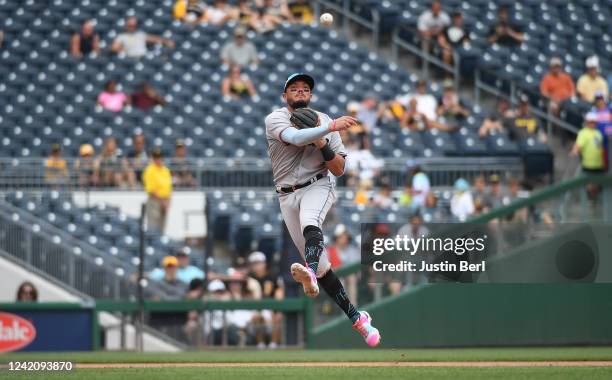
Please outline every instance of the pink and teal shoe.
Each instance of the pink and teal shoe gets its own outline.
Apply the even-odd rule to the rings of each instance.
[[[316,276],[312,269],[306,266],[302,265],[298,263],[291,264],[291,273],[295,281],[300,283],[303,285],[304,293],[309,297],[314,298],[318,296],[319,292],[319,288]]]
[[[371,316],[365,311],[359,311],[360,315],[359,319],[353,324],[353,329],[357,330],[364,339],[367,344],[371,347],[376,347],[380,342],[381,336],[378,330],[371,324],[372,320]]]

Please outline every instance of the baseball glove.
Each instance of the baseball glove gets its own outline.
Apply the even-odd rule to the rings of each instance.
[[[313,109],[309,108],[299,108],[294,110],[290,118],[291,123],[298,129],[302,129],[311,128],[317,127],[319,119],[318,115]]]

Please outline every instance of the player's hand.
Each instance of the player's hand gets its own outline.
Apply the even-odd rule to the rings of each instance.
[[[340,131],[345,130],[351,127],[358,125],[358,121],[354,118],[349,116],[343,116],[337,119],[336,119],[330,123],[330,125],[329,129],[334,132],[336,131]]]

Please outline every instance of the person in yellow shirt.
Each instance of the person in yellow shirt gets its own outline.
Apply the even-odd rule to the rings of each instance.
[[[164,164],[162,152],[160,148],[156,148],[151,152],[152,161],[145,169],[142,177],[144,188],[148,195],[148,199],[146,205],[146,212],[147,222],[149,226],[153,226],[157,228],[163,233],[165,228],[165,223],[168,212],[172,190],[172,176],[170,171]]]
[[[595,100],[596,94],[602,94],[606,100],[608,99],[609,91],[608,85],[605,79],[598,73],[599,67],[599,62],[596,56],[587,58],[586,63],[586,72],[582,75],[580,77],[577,82],[576,89],[578,96],[584,101],[591,103]]]
[[[66,161],[61,157],[61,148],[59,144],[53,144],[52,146],[51,153],[45,161],[45,171],[44,175],[46,183],[53,186],[57,186],[66,185],[68,182],[68,170]]]

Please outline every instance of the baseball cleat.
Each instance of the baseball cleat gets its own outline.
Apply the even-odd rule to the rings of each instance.
[[[372,320],[371,316],[365,311],[359,311],[360,315],[359,319],[353,324],[353,329],[357,330],[367,343],[371,347],[376,347],[380,343],[381,337],[379,331],[371,325]]]
[[[316,276],[314,272],[308,267],[302,265],[298,263],[291,264],[291,273],[295,281],[301,283],[303,286],[304,292],[308,297],[313,298],[317,297],[319,293],[319,289]]]

